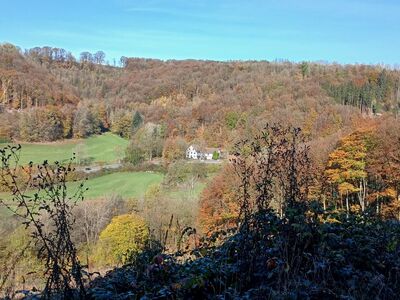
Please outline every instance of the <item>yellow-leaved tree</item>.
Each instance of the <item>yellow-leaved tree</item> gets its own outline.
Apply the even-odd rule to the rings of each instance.
[[[367,150],[364,133],[360,132],[356,132],[341,140],[339,146],[330,154],[325,173],[327,180],[337,192],[339,195],[340,204],[343,208],[343,200],[345,200],[346,210],[348,214],[351,202],[359,204],[362,211],[364,211],[366,207],[366,180],[367,176],[365,158],[366,160]]]
[[[110,224],[101,232],[95,253],[95,260],[98,265],[107,266],[112,266],[124,264],[131,260],[143,250],[150,235],[148,227],[144,219],[134,214],[125,214],[113,218]]]

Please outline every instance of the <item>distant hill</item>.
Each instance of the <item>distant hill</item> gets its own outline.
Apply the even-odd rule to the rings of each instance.
[[[39,47],[23,51],[10,44],[3,44],[0,48],[0,101],[5,108],[23,110],[33,107],[57,106],[70,108],[60,110],[60,120],[69,120],[69,125],[64,124],[64,137],[76,136],[80,137],[109,130],[128,113],[139,111],[146,121],[164,124],[167,136],[182,136],[189,140],[202,140],[210,146],[221,146],[231,144],[238,135],[242,136],[248,128],[253,128],[267,122],[289,123],[303,128],[311,138],[328,136],[342,129],[351,128],[362,115],[385,112],[398,114],[400,110],[400,71],[387,69],[381,66],[328,64],[255,61],[234,61],[226,62],[187,60],[162,60],[121,57],[121,68],[105,64],[105,54],[100,51],[96,53],[83,52],[78,60],[67,51],[59,48]],[[100,125],[96,128],[85,130],[73,128],[86,122],[82,118]],[[13,128],[2,135],[21,136],[17,129]],[[102,120],[93,122],[97,118]]]
[[[61,82],[45,68],[30,60],[18,50],[15,46],[8,44],[4,44],[0,46],[0,103],[8,108],[19,109],[23,109],[48,105],[78,104],[79,100],[75,89],[68,85]]]

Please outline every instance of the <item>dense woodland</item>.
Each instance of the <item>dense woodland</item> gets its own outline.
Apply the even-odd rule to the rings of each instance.
[[[128,265],[86,284],[93,299],[120,298],[112,293],[139,298],[144,295],[158,299],[226,297],[232,299],[240,297],[255,298],[267,295],[273,299],[339,299],[347,296],[351,299],[374,297],[393,300],[400,291],[399,255],[400,187],[400,70],[382,66],[254,61],[237,61],[225,62],[189,60],[181,61],[121,57],[120,61],[109,63],[104,52],[83,52],[78,59],[64,49],[46,47],[23,50],[7,43],[0,46],[0,142],[45,142],[88,137],[110,131],[130,140],[124,159],[130,168],[155,168],[151,163],[156,158],[163,162],[156,168],[165,174],[162,184],[149,188],[143,201],[114,197],[91,203],[80,202],[69,211],[77,223],[68,225],[74,245],[68,257],[76,265],[76,253],[90,270]],[[26,247],[17,259],[37,272],[43,271],[39,260],[32,259],[38,248],[27,243],[28,237],[18,225],[18,218],[1,224],[2,232],[7,234],[0,252],[11,257],[14,248]],[[34,171],[21,168],[10,169],[8,154],[19,150],[11,148],[2,152],[1,191],[31,188]],[[220,168],[184,162],[186,146],[193,143],[207,147],[220,147],[227,158]],[[184,203],[173,202],[165,193],[170,189],[182,186],[191,194],[197,182],[207,183],[198,200],[189,197]],[[49,178],[60,173],[59,166],[44,166],[51,170],[48,180],[63,188],[63,182]],[[82,174],[62,170],[66,181],[83,179]],[[6,289],[11,272],[7,278],[0,276],[0,291]],[[13,270],[15,281],[20,282],[24,270]],[[77,288],[81,279],[65,275]],[[7,262],[3,263],[3,270],[10,271]],[[52,227],[42,220],[44,228]],[[41,285],[32,279],[30,285]],[[38,251],[45,256],[52,253]]]
[[[400,109],[400,73],[396,71],[377,66],[356,65],[346,66],[327,64],[276,62],[253,62],[175,61],[166,61],[121,57],[121,68],[104,64],[105,54],[100,51],[94,54],[84,52],[78,60],[64,49],[42,47],[23,51],[10,44],[2,44],[0,51],[0,98],[3,112],[0,137],[20,140],[47,141],[75,137],[83,137],[105,131],[112,130],[122,135],[129,135],[131,131],[123,129],[132,121],[132,113],[139,111],[147,121],[165,126],[167,136],[181,136],[188,140],[199,139],[209,145],[220,146],[229,146],[238,132],[245,135],[247,129],[268,122],[288,122],[305,129],[311,138],[327,137],[341,129],[348,129],[363,114],[390,112],[397,114]],[[28,135],[27,131],[38,133]]]

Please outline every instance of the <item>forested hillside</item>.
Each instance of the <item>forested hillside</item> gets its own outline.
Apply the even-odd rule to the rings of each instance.
[[[19,52],[15,46],[9,44],[5,44],[0,46],[0,79],[1,103],[7,108],[20,110],[35,107],[42,107],[48,105],[56,105],[77,104],[79,99],[74,88],[68,85],[63,84],[47,70],[41,67],[41,65],[27,58],[27,56]]]
[[[245,134],[248,129],[267,122],[289,123],[303,128],[311,138],[324,137],[352,127],[358,118],[376,113],[389,112],[397,114],[400,108],[400,72],[377,66],[356,65],[346,66],[331,64],[241,61],[229,62],[199,61],[165,61],[122,57],[118,67],[105,65],[105,54],[100,51],[94,54],[83,52],[79,59],[74,58],[67,50],[47,47],[30,49],[24,51],[5,43],[0,49],[0,91],[2,107],[1,129],[0,136],[5,139],[44,141],[75,137],[83,137],[110,130],[122,135],[130,135],[129,128],[133,112],[139,112],[147,122],[153,122],[165,127],[166,137],[181,136],[188,140],[198,140],[210,146],[230,146],[237,136]],[[30,135],[27,131],[37,133]]]

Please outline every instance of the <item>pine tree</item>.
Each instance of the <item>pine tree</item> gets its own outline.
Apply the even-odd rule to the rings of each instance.
[[[136,111],[133,116],[132,121],[132,133],[136,133],[138,129],[142,126],[143,122],[143,118],[139,112],[137,111]]]

